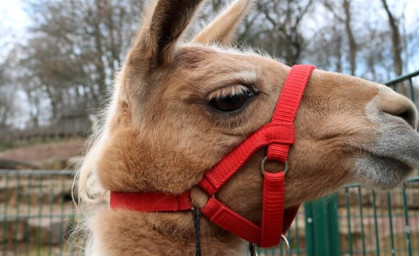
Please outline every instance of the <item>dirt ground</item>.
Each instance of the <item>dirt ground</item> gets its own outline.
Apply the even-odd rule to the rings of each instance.
[[[77,139],[73,139],[66,141],[54,142],[46,144],[40,144],[29,146],[11,149],[0,152],[0,159],[4,159],[20,161],[27,162],[35,165],[39,165],[44,162],[50,159],[60,159],[64,160],[72,157],[81,155],[86,141],[87,140],[79,138]]]

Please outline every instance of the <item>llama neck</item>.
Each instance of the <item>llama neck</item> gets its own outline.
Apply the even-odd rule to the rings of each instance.
[[[194,219],[191,211],[171,213],[144,213],[117,209],[119,210],[102,209],[92,223],[94,231],[93,237],[97,238],[95,250],[100,251],[99,255],[103,256],[112,255],[142,255],[146,256],[151,255],[169,255],[173,256],[188,255],[195,255],[196,251],[196,243],[194,229]],[[211,223],[206,218],[201,218],[201,251],[203,256],[216,255],[245,255],[245,251],[246,245],[243,240],[225,231]]]

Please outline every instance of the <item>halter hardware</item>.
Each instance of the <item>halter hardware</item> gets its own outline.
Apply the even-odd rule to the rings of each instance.
[[[265,175],[265,164],[268,159],[268,156],[266,156],[262,159],[261,164],[261,172],[264,177]],[[288,161],[285,161],[284,166],[284,171],[283,169],[282,173],[283,171],[286,176],[288,169]]]

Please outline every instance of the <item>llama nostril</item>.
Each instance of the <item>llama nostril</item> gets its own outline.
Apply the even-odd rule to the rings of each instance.
[[[405,120],[411,125],[413,124],[413,115],[412,111],[406,110],[408,111],[405,111],[399,114],[398,116]]]
[[[402,119],[407,122],[410,126],[416,129],[417,125],[417,120],[418,116],[416,108],[414,104],[406,97],[401,95],[386,87],[382,87],[379,94],[379,99],[378,104],[382,112]]]
[[[404,120],[411,126],[416,130],[417,124],[417,112],[415,107],[412,102],[403,96],[396,94],[391,95],[387,95],[381,98],[382,99],[381,104],[382,110],[383,112],[400,118]]]
[[[408,124],[414,128],[416,128],[416,124],[415,110],[414,112],[413,108],[409,108],[399,113],[393,115],[397,116],[405,120]]]

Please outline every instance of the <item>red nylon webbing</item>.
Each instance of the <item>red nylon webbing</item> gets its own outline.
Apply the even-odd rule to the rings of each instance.
[[[138,211],[148,212],[161,211],[177,211],[188,210],[193,207],[191,203],[190,196],[190,192],[189,190],[179,195],[174,195],[158,193],[130,193],[116,192],[112,191],[110,194],[110,205],[111,209],[121,208],[126,209]]]
[[[210,195],[214,195],[243,165],[256,151],[272,143],[279,143],[288,145],[293,144],[295,140],[294,127],[294,123],[269,123],[254,133],[237,147],[224,157],[220,162],[204,175],[203,179],[200,181],[199,186],[206,191]]]
[[[263,211],[261,231],[261,239],[258,245],[261,247],[271,247],[278,244],[279,240],[280,241],[283,228],[283,223],[285,188],[285,177],[284,172],[280,172],[276,173],[265,172],[264,178],[263,195]]]
[[[263,205],[262,225],[260,247],[270,247],[278,244],[281,238],[281,233],[285,233],[288,229],[296,215],[298,207],[289,209],[284,211],[285,176],[283,172],[279,173],[273,173],[265,172],[264,184]],[[300,103],[305,89],[312,72],[316,67],[309,65],[296,65],[292,67],[283,87],[272,118],[271,123],[293,123]],[[287,159],[290,145],[278,143],[273,143],[268,145],[267,156],[269,160],[274,160],[285,163]]]
[[[287,78],[283,87],[273,116],[271,122],[272,123],[280,122],[281,123],[293,123],[301,100],[305,89],[312,72],[316,67],[311,65],[294,65],[291,70]],[[285,162],[288,156],[289,149],[289,145],[281,144],[272,144],[268,147],[268,151],[267,155],[269,160],[276,160],[281,162]]]
[[[204,207],[200,209],[201,213],[207,217],[210,221],[216,224],[226,230],[246,240],[251,242],[256,243],[260,240],[260,229],[257,225],[240,215],[236,213],[216,199],[211,197],[210,197],[207,203]]]

